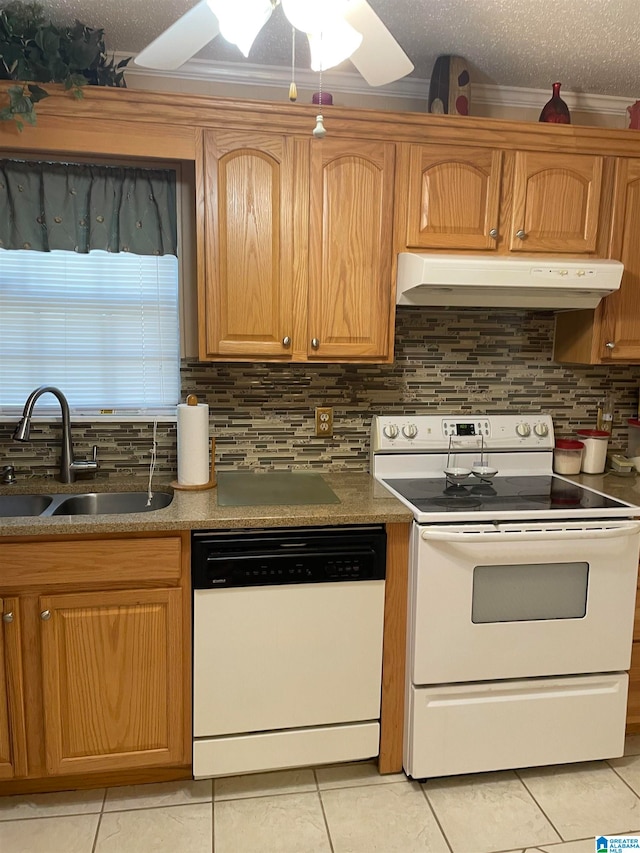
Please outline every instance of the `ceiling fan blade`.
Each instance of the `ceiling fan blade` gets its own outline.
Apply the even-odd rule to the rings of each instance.
[[[388,29],[373,10],[366,0],[350,0],[344,16],[346,21],[363,35],[363,43],[349,58],[370,86],[381,86],[407,76],[415,67]]]
[[[134,59],[135,64],[143,67],[161,70],[174,70],[182,65],[220,33],[218,20],[206,0],[201,0],[138,54]]]

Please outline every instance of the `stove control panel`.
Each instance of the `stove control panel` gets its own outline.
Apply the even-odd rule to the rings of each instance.
[[[548,414],[536,413],[528,415],[438,415],[395,415],[391,416],[375,415],[372,420],[372,452],[440,452],[452,449],[460,450],[482,448],[489,450],[552,450],[554,445],[554,435],[552,419]]]

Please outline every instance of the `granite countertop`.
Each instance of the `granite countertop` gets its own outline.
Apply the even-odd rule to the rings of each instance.
[[[640,506],[640,475],[634,472],[628,476],[612,472],[607,472],[603,474],[581,474],[573,476],[567,476],[567,478],[580,484],[618,499],[630,504]]]
[[[204,529],[229,529],[247,527],[269,527],[372,523],[407,523],[412,521],[412,513],[368,474],[355,472],[322,474],[323,478],[341,502],[331,504],[259,506],[219,506],[216,488],[202,491],[175,491],[173,500],[168,507],[150,512],[104,515],[92,515],[29,517],[0,517],[0,536],[99,534],[153,531]],[[0,487],[0,494],[45,494],[131,491],[148,489],[146,479],[129,477],[125,480],[86,480],[68,485],[49,479],[21,479],[14,485]],[[155,492],[171,490],[168,482],[159,479],[152,484]]]

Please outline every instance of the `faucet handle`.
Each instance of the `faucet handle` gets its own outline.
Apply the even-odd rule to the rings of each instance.
[[[16,483],[17,479],[15,473],[15,469],[13,465],[7,465],[2,468],[2,476],[1,481],[3,485],[8,485]]]
[[[98,448],[95,444],[93,447],[91,459],[82,460],[74,459],[70,465],[70,470],[76,473],[84,473],[95,472],[99,467],[99,463],[97,458]]]

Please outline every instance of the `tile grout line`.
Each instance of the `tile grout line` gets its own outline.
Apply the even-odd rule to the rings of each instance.
[[[96,853],[100,829],[103,816],[104,813],[101,811],[98,815],[98,819],[97,823],[93,842],[91,850],[91,853]],[[105,798],[106,796],[106,790],[105,792]]]
[[[561,843],[576,840],[574,839],[565,839],[559,831],[529,788],[524,780],[521,776],[518,769],[514,769],[514,773],[521,783],[525,790],[530,796],[552,828],[558,836],[559,840],[557,843]]]
[[[215,779],[211,779],[211,849],[212,853],[215,853],[215,849],[216,845],[215,840]]]
[[[640,796],[627,781],[622,775],[618,773],[615,767],[610,764],[609,760],[605,760],[609,767],[616,775],[629,789],[635,795],[637,799],[640,799]],[[623,758],[628,756],[622,756]]]
[[[330,853],[335,853],[327,816],[325,810],[315,766],[313,769],[313,774],[316,786],[316,791],[320,806],[324,822],[330,849]]]
[[[430,800],[426,789],[423,783],[416,783],[418,784],[429,809],[430,810],[446,844],[449,849],[450,853],[454,853],[452,845],[449,840],[440,821],[433,805]]]

